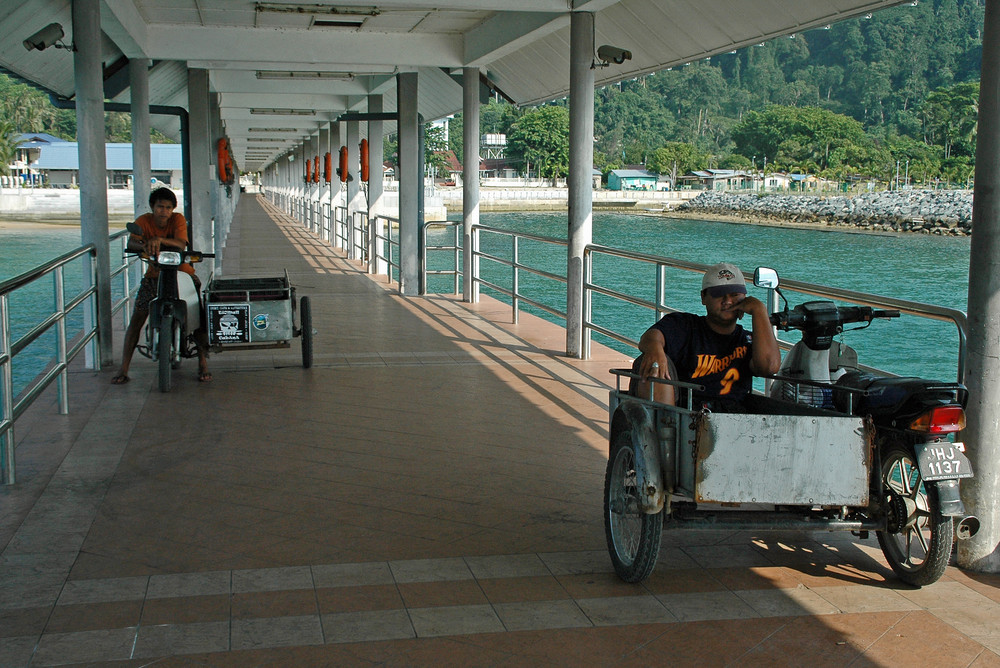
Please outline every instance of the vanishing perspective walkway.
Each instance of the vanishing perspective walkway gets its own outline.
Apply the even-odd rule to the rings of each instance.
[[[110,386],[111,372],[74,371],[69,416],[59,416],[52,396],[18,423],[18,484],[0,493],[0,666],[92,664],[163,665],[613,666],[618,665],[1000,666],[1000,577],[969,575],[951,566],[940,583],[917,590],[895,581],[874,540],[830,533],[709,531],[666,531],[658,568],[644,585],[628,585],[615,578],[606,551],[602,520],[609,368],[627,365],[625,356],[597,345],[589,362],[566,358],[564,330],[527,314],[511,325],[509,307],[487,297],[474,306],[454,297],[403,298],[382,278],[374,278],[262,199],[247,195],[240,202],[223,260],[227,278],[288,274],[299,295],[311,297],[315,332],[315,367],[302,369],[298,338],[287,349],[223,353],[211,357],[214,382],[198,384],[193,362],[180,368],[172,393],[157,392],[154,365],[137,358],[129,385]]]

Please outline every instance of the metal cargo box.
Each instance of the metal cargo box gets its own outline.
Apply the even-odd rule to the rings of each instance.
[[[288,279],[280,277],[217,279],[211,281],[206,292],[210,344],[215,345],[230,345],[267,343],[274,344],[287,343],[294,335],[293,313],[294,297]]]
[[[701,502],[757,503],[787,505],[863,506],[868,504],[870,452],[862,418],[850,417],[711,413],[703,416],[699,421],[695,446],[695,500]]]

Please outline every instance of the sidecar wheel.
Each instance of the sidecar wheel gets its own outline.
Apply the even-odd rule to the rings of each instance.
[[[918,587],[934,583],[944,574],[950,557],[953,540],[953,518],[941,514],[936,485],[923,483],[912,451],[897,446],[889,448],[882,461],[882,476],[890,498],[888,504],[889,530],[877,533],[878,542],[891,568],[903,582]]]
[[[635,458],[630,431],[622,430],[615,438],[612,444],[606,472],[604,498],[604,520],[607,544],[613,565],[618,576],[626,582],[640,582],[650,575],[658,559],[663,521],[663,512],[652,514],[645,513],[639,508],[636,484]]]
[[[173,318],[161,317],[158,340],[158,372],[159,388],[161,392],[170,392],[171,388],[171,353],[173,338],[172,328],[173,322]]]

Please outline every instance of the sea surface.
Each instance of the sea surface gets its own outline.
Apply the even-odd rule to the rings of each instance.
[[[596,244],[699,263],[731,262],[748,271],[758,266],[773,266],[783,278],[966,310],[970,239],[919,235],[874,235],[822,229],[800,229],[614,213],[595,213],[593,235]],[[862,362],[899,375],[918,375],[952,381],[957,374],[958,338],[955,325],[906,316],[894,321],[877,321],[864,331],[847,332],[839,338],[859,351]],[[79,226],[0,229],[0,282],[81,245]],[[648,301],[655,301],[656,275],[652,265],[604,257],[595,262],[593,282]],[[598,296],[593,303],[594,321],[634,340],[656,319],[651,310]],[[566,213],[483,213],[482,225],[549,237],[566,239]],[[15,340],[52,312],[54,290],[51,278],[11,298],[11,324]],[[675,308],[703,313],[699,298],[700,276],[691,272],[667,270],[664,289],[666,302]],[[15,394],[25,388],[55,353],[55,335],[50,333],[14,359]],[[565,275],[566,248],[523,240],[519,247],[519,262],[556,274]],[[559,311],[565,311],[566,284],[522,271],[519,278],[521,292]],[[483,235],[482,249],[508,259],[512,253],[509,237]],[[510,287],[510,270],[484,260],[480,269],[488,280]],[[75,263],[66,270],[67,294],[79,289],[82,263]],[[453,278],[431,275],[428,288],[433,292],[451,291]],[[635,349],[597,334],[594,339],[631,355]],[[442,268],[451,263],[451,252],[431,256],[430,267]],[[83,322],[79,312],[70,321],[70,332],[79,331]],[[791,305],[814,298],[787,292]],[[435,233],[430,242],[451,240],[450,233]],[[528,306],[524,309],[555,321],[548,313]],[[763,298],[765,291],[750,288],[751,293]],[[782,337],[794,341],[794,332]]]

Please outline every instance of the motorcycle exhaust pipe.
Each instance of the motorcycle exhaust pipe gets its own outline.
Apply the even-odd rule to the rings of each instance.
[[[980,521],[977,517],[969,515],[965,517],[958,522],[955,529],[956,533],[956,537],[960,540],[966,540],[976,535],[980,528]]]

